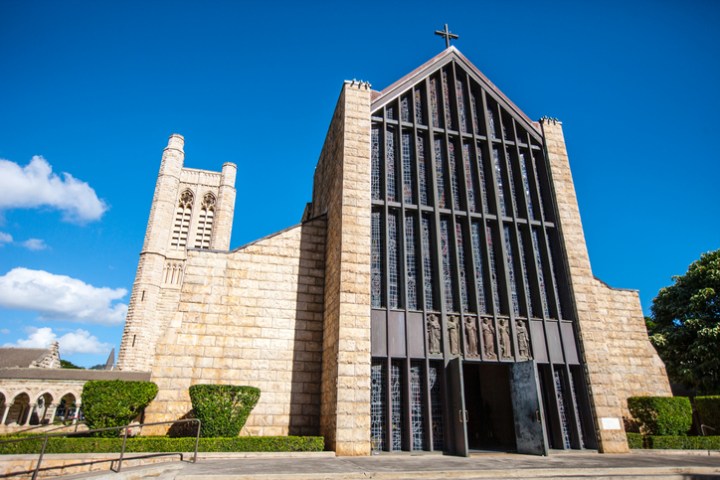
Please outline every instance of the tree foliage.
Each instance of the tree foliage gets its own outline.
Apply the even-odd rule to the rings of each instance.
[[[654,301],[651,309],[653,317],[647,322],[651,341],[664,361],[671,380],[703,394],[720,393],[720,250],[702,254],[700,259],[691,264],[685,274],[673,277],[675,284],[661,289]]]
[[[81,367],[67,360],[62,359],[60,360],[61,368],[68,369],[83,369],[83,367]]]

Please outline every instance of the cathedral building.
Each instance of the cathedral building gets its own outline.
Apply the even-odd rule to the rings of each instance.
[[[550,118],[532,121],[453,46],[380,92],[365,82],[344,82],[315,172],[312,197],[299,224],[230,251],[229,246],[234,209],[236,165],[225,163],[220,173],[184,168],[184,138],[173,134],[164,151],[122,341],[118,367],[126,371],[149,372],[160,392],[146,411],[146,422],[180,419],[191,412],[188,387],[199,382],[259,386],[262,394],[242,433],[249,435],[321,434],[337,455],[368,455],[373,451],[443,451],[465,456],[474,449],[546,454],[551,449],[598,449],[603,452],[627,452],[623,419],[628,417],[627,397],[638,395],[671,395],[664,367],[648,340],[637,292],[610,288],[592,275],[560,121]]]

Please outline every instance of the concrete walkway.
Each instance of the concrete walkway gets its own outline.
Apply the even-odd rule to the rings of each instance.
[[[223,458],[201,457],[196,464],[177,462],[125,469],[119,474],[108,472],[100,474],[89,474],[72,478],[101,478],[131,480],[151,477],[160,480],[271,480],[293,480],[418,479],[427,480],[450,479],[544,479],[557,478],[568,480],[598,478],[618,480],[628,479],[697,480],[720,479],[720,456],[716,451],[711,455],[706,452],[681,453],[656,451],[618,455],[611,455],[592,453],[555,453],[545,457],[511,454],[480,454],[465,458],[434,454],[388,454],[369,457],[337,457],[325,455],[303,456],[304,455],[239,458]]]

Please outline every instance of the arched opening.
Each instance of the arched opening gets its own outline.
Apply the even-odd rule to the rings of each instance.
[[[66,393],[59,401],[55,412],[54,421],[57,423],[63,423],[71,420],[74,418],[76,410],[76,396],[71,393]]]
[[[51,393],[45,392],[37,398],[34,409],[30,413],[29,425],[42,425],[50,422],[49,415],[51,412],[51,407],[53,400]]]
[[[15,396],[12,403],[9,408],[5,421],[5,425],[10,425],[14,424],[19,425],[24,425],[30,412],[30,398],[28,394],[23,392]]]

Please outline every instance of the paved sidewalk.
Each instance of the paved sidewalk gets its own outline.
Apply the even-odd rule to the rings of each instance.
[[[196,464],[175,462],[166,464],[125,469],[121,474],[107,473],[72,477],[77,478],[139,479],[151,477],[161,480],[271,480],[291,480],[420,479],[427,480],[450,479],[539,479],[560,478],[564,480],[603,478],[616,480],[623,479],[703,480],[720,479],[720,455],[698,452],[694,454],[680,453],[634,453],[622,455],[610,455],[584,452],[580,453],[556,453],[546,457],[511,454],[482,454],[464,458],[435,454],[411,455],[407,454],[360,457],[305,456],[258,458],[200,458]]]

